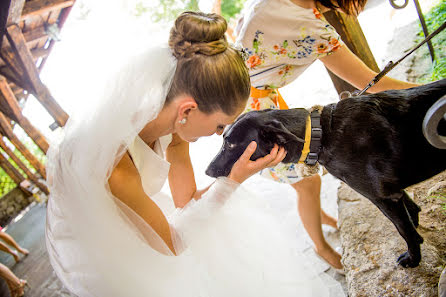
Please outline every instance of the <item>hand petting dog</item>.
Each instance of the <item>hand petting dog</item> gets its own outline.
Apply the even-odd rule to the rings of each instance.
[[[252,141],[240,157],[234,164],[228,178],[239,183],[241,183],[247,179],[251,176],[264,168],[273,167],[280,163],[286,156],[286,152],[284,148],[279,147],[276,143],[270,153],[267,155],[254,161],[250,160],[255,151],[257,147],[257,143],[254,141]]]

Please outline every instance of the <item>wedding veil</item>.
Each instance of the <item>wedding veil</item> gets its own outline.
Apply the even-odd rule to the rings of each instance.
[[[137,283],[147,283],[146,279],[151,276],[131,272],[141,265],[154,265],[155,263],[144,263],[144,259],[136,259],[130,255],[149,255],[157,252],[150,248],[132,224],[117,205],[108,188],[107,180],[114,166],[145,124],[154,119],[162,108],[176,68],[176,61],[168,48],[156,47],[136,56],[120,69],[109,83],[101,100],[88,106],[81,115],[72,115],[64,130],[64,136],[61,142],[50,147],[47,166],[49,187],[51,194],[48,204],[46,230],[46,242],[51,263],[58,276],[71,291],[81,296],[106,296],[106,293],[113,292],[115,296],[132,296],[131,281],[125,280],[125,286],[113,267],[118,267]],[[98,278],[104,278],[106,288],[99,288]],[[97,288],[91,291],[85,288],[89,286]],[[102,295],[91,294],[99,291]],[[134,297],[141,293],[135,292]]]

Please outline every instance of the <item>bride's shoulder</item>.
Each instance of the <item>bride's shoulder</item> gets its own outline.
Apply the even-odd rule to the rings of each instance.
[[[126,152],[121,159],[113,169],[108,180],[111,192],[116,196],[114,192],[122,192],[124,187],[128,187],[129,183],[133,181],[140,180],[140,175],[131,158],[129,153]]]

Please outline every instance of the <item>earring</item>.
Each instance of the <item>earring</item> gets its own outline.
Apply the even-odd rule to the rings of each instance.
[[[187,120],[188,119],[184,118],[180,120],[179,123],[184,125],[187,121]]]

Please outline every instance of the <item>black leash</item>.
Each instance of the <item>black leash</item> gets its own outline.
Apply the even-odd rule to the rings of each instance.
[[[358,91],[354,92],[353,93],[354,96],[358,96],[363,94],[364,93],[370,88],[373,86],[383,77],[395,67],[403,60],[413,52],[430,40],[439,33],[446,28],[446,22],[443,23],[443,24],[432,33],[427,36],[424,40],[411,50],[405,55],[396,62],[395,63],[391,61],[387,64],[383,70],[374,77],[364,89],[359,92]]]

